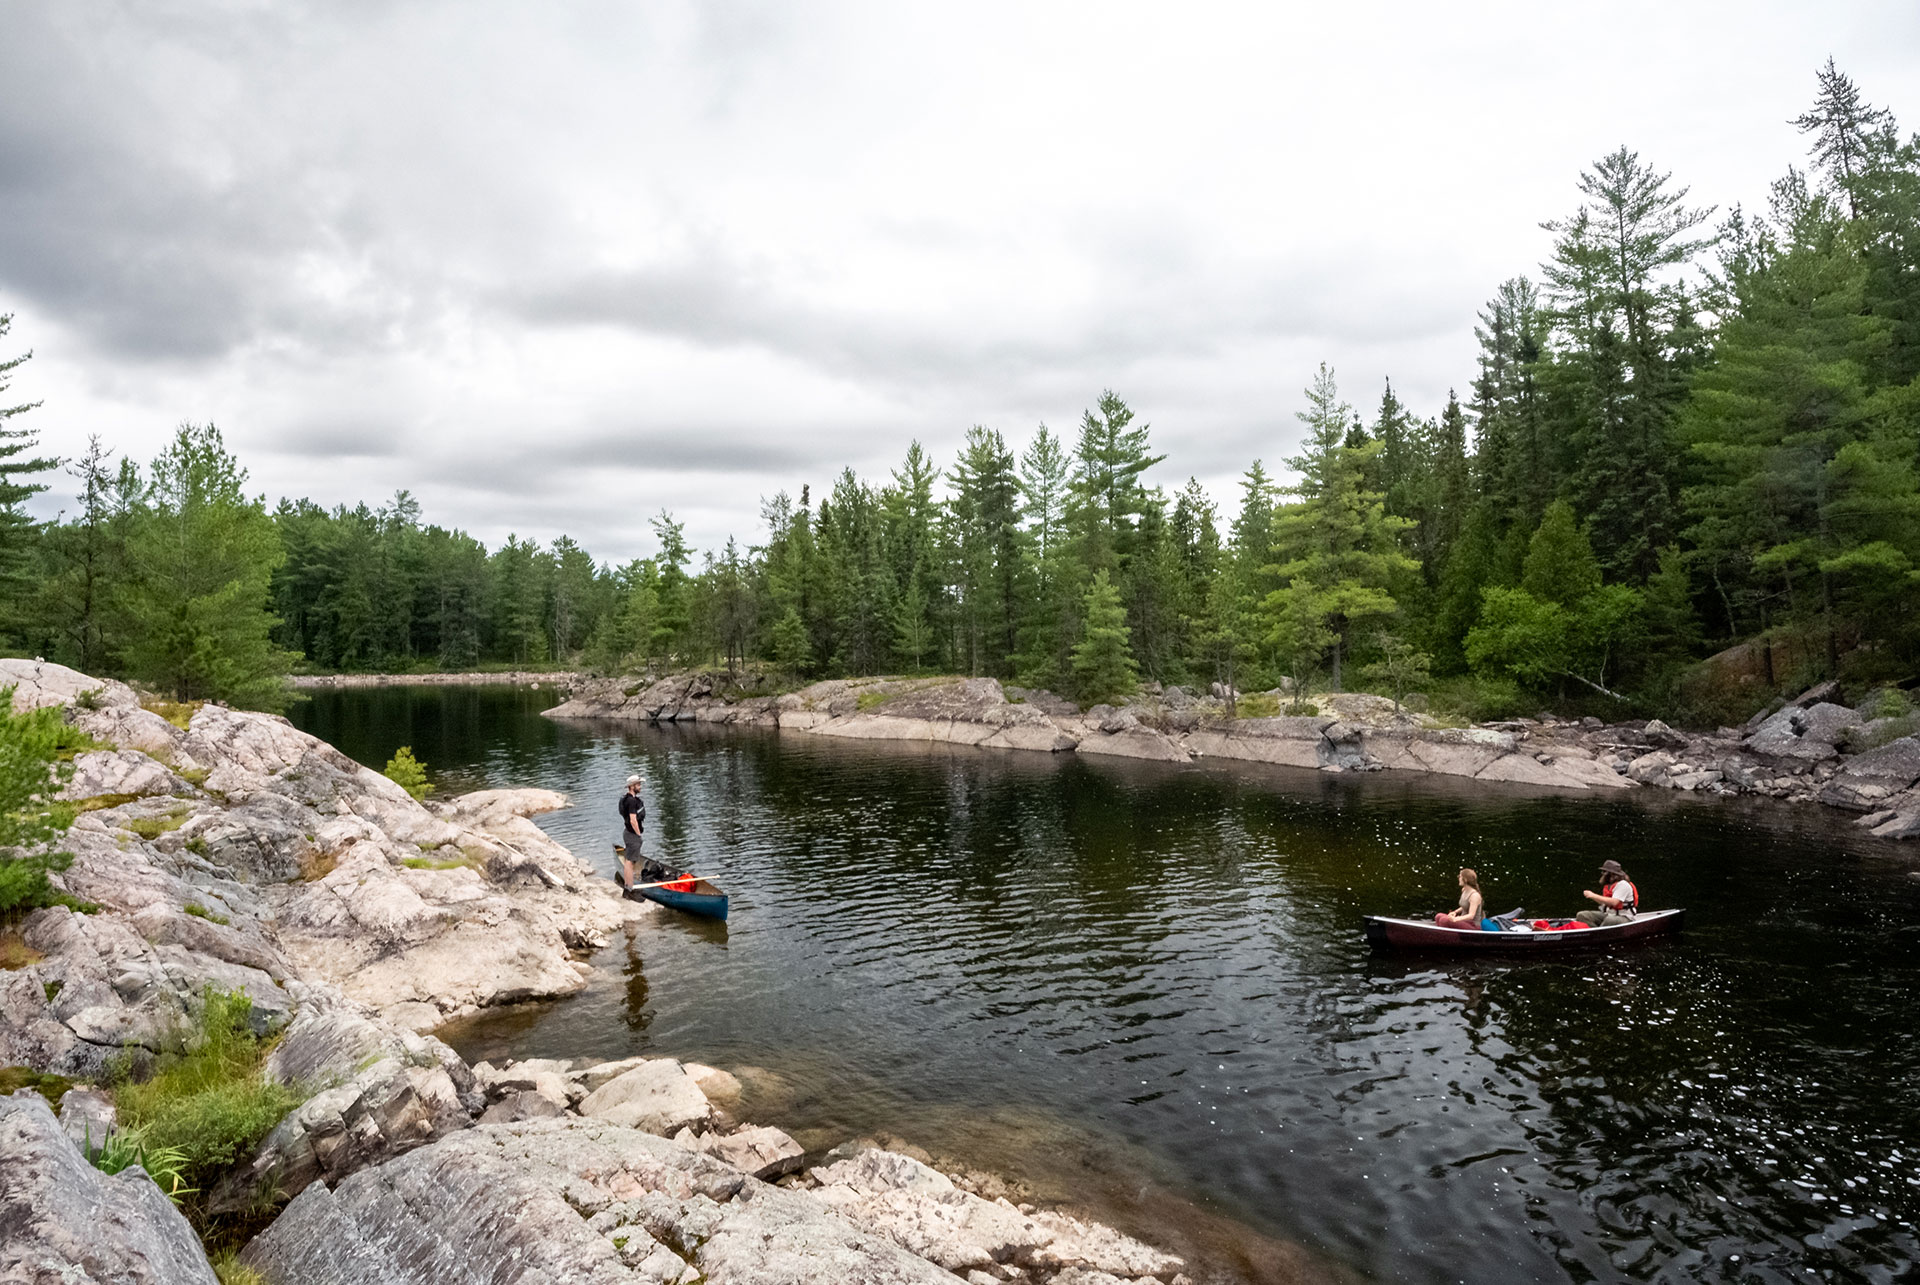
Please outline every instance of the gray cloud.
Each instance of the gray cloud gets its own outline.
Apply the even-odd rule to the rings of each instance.
[[[996,3],[937,9],[824,2],[801,13],[774,0],[591,1],[534,9],[486,0],[209,6],[133,0],[11,7],[0,44],[0,310],[20,312],[13,338],[39,352],[15,390],[47,402],[33,417],[53,449],[71,454],[96,429],[131,445],[186,419],[219,421],[262,487],[330,502],[418,490],[434,519],[486,535],[571,530],[616,556],[650,546],[641,512],[581,504],[614,488],[681,511],[701,542],[754,529],[761,494],[825,483],[846,463],[878,477],[916,436],[944,457],[974,421],[1023,443],[1042,418],[1066,434],[1103,387],[1116,387],[1154,424],[1168,486],[1194,472],[1223,490],[1255,455],[1274,465],[1294,448],[1299,390],[1323,358],[1368,415],[1387,373],[1421,414],[1472,376],[1474,311],[1504,276],[1532,271],[1548,240],[1536,224],[1571,208],[1577,171],[1625,137],[1707,201],[1753,203],[1802,146],[1785,121],[1810,93],[1812,65],[1828,48],[1911,127],[1920,124],[1920,13],[1898,0],[1874,0],[1848,26],[1783,0],[1674,9],[1653,45],[1623,2],[1616,22],[1580,26],[1513,0],[1406,9],[1391,27],[1330,9],[1222,8],[1180,25]],[[1738,57],[1702,58],[1712,36],[1742,30]]]

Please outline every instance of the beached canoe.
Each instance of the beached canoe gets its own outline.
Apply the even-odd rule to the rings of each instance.
[[[1373,948],[1508,953],[1536,953],[1615,945],[1669,934],[1681,928],[1685,912],[1681,908],[1642,912],[1629,923],[1606,927],[1551,931],[1490,931],[1442,927],[1431,920],[1418,920],[1380,916],[1364,916],[1366,937]]]
[[[692,879],[690,888],[640,886],[624,891],[629,898],[650,900],[670,908],[705,917],[724,921],[728,918],[729,896],[706,879]],[[616,882],[622,882],[616,872]]]

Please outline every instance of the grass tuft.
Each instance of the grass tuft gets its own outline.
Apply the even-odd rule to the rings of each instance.
[[[199,903],[191,902],[184,905],[185,914],[221,925],[229,925],[230,919],[226,916],[214,911]]]
[[[406,868],[418,870],[445,870],[457,868],[472,868],[475,864],[474,859],[464,856],[453,859],[442,859],[423,856],[402,858],[401,864]]]
[[[89,797],[74,802],[72,806],[75,812],[79,814],[112,808],[136,801],[140,796],[127,793],[109,793]]]
[[[197,1214],[190,1196],[210,1189],[225,1170],[247,1159],[265,1136],[302,1098],[292,1087],[268,1081],[260,1071],[268,1045],[250,1032],[251,1000],[243,993],[207,989],[187,1040],[187,1052],[162,1058],[149,1080],[117,1086],[114,1099],[131,1144],[155,1154],[178,1155],[171,1194]]]
[[[121,823],[120,828],[131,832],[145,840],[151,841],[182,826],[192,813],[189,808],[176,808],[162,817],[136,818]]]
[[[229,1247],[213,1255],[210,1262],[220,1285],[267,1285],[267,1280],[258,1270],[239,1262],[237,1249]]]
[[[184,702],[170,701],[158,698],[142,699],[141,708],[158,715],[181,730],[188,730],[192,715],[207,702],[199,700]]]

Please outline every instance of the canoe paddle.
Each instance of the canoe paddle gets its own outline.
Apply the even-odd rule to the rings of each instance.
[[[692,879],[699,882],[703,877],[689,873],[675,878],[656,882],[639,884],[630,886],[622,884],[626,891],[634,891],[652,888],[658,888],[681,882],[686,879]]]

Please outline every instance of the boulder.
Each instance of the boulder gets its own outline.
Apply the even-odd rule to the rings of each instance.
[[[635,1056],[620,1060],[589,1065],[569,1072],[568,1077],[570,1081],[590,1094],[615,1078],[632,1070],[651,1060],[643,1056]],[[688,1072],[692,1075],[691,1064],[687,1064]]]
[[[1749,751],[1774,758],[1814,762],[1837,757],[1838,752],[1831,743],[1815,739],[1803,739],[1802,733],[1809,726],[1808,711],[1791,704],[1765,720],[1742,743]]]
[[[1849,759],[1823,787],[1818,797],[1822,803],[1864,811],[1882,807],[1889,798],[1920,783],[1920,738],[1904,737]]]
[[[710,1134],[694,1136],[688,1130],[676,1136],[676,1142],[720,1160],[758,1179],[769,1180],[800,1170],[804,1162],[805,1150],[782,1130],[766,1126],[749,1126],[727,1134]]]
[[[1676,731],[1661,720],[1655,719],[1649,721],[1641,731],[1641,738],[1647,744],[1655,747],[1676,750],[1684,749],[1690,743],[1685,735]]]
[[[1920,838],[1920,811],[1897,814],[1892,818],[1873,828],[1870,833],[1879,838],[1900,839]]]
[[[1806,708],[1823,703],[1839,701],[1841,690],[1838,680],[1827,680],[1810,687],[1788,704],[1795,707]]]
[[[479,1118],[479,1124],[508,1123],[529,1120],[561,1117],[567,1113],[568,1103],[564,1094],[557,1097],[548,1092],[537,1089],[511,1091],[492,1104]]]
[[[117,1129],[117,1111],[112,1101],[105,1093],[93,1088],[78,1087],[69,1090],[60,1099],[58,1120],[62,1128],[83,1154],[90,1149],[98,1149]]]
[[[675,1058],[650,1059],[602,1085],[586,1097],[578,1107],[581,1115],[659,1135],[670,1135],[683,1127],[706,1123],[713,1108],[692,1078]]]
[[[1800,734],[1802,740],[1836,746],[1849,730],[1863,726],[1866,721],[1853,710],[1841,705],[1829,703],[1815,703],[1804,710]]]
[[[115,1285],[219,1285],[195,1232],[171,1202],[137,1165],[110,1176],[93,1167],[76,1147],[39,1094],[27,1091],[0,1099],[0,1280],[28,1282],[111,1282]]]

